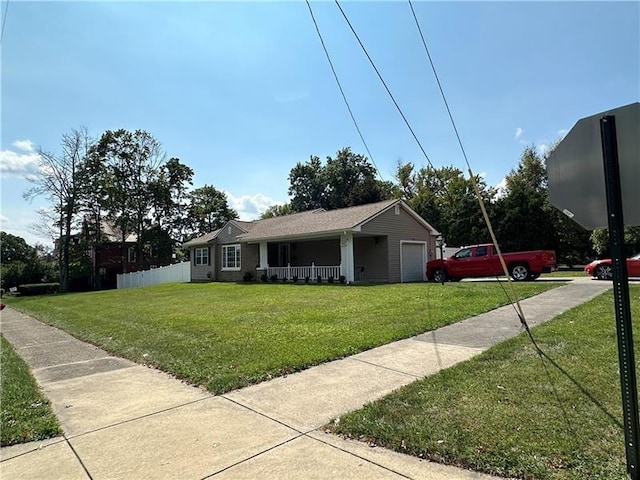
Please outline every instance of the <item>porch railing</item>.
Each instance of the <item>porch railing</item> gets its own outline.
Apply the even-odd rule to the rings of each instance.
[[[335,266],[317,266],[313,263],[309,266],[291,266],[289,265],[285,267],[268,267],[266,274],[270,278],[274,275],[276,275],[278,279],[286,278],[292,280],[294,276],[303,281],[307,276],[312,281],[316,281],[319,276],[323,281],[331,277],[338,280],[342,274],[342,269],[341,265]]]

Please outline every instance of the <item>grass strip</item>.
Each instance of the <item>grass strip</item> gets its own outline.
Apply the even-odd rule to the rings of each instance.
[[[17,354],[11,345],[4,337],[0,336],[1,345],[0,362],[0,383],[1,387],[0,398],[0,446],[7,446],[55,437],[62,433],[57,420],[51,409],[48,401],[41,392],[27,365]]]
[[[496,308],[506,303],[505,293],[497,283],[463,283],[441,285],[413,284],[355,286],[336,285],[207,283],[203,284],[169,284],[143,288],[35,297],[10,298],[11,306],[68,332],[80,339],[99,346],[112,353],[140,363],[149,364],[217,394],[357,353],[371,348],[437,328]],[[557,287],[559,283],[533,282],[518,285],[520,296],[527,297]]]
[[[613,294],[609,292],[534,329],[533,334],[542,350],[567,373],[563,373],[547,360],[543,360],[525,334],[492,348],[475,358],[405,387],[382,399],[338,419],[329,427],[333,432],[360,439],[423,458],[502,476],[532,479],[627,479],[626,473]],[[640,286],[631,285],[632,318],[640,319]],[[584,394],[575,382],[588,391],[592,398]],[[636,332],[635,342],[638,349],[640,331]]]

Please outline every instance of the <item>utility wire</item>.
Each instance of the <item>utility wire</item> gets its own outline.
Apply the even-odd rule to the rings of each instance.
[[[513,293],[514,302],[502,283],[499,282],[504,292],[541,359],[546,359],[567,378],[609,418],[614,424],[621,426],[620,422],[608,411],[606,407],[556,362],[543,351],[536,341],[529,327],[516,292],[512,282],[490,220],[476,180],[472,170],[449,106],[436,70],[410,0],[408,0],[426,52],[445,104],[467,167],[471,182],[482,211],[484,219],[501,262],[503,270]],[[435,172],[435,168],[429,158],[416,135],[374,63],[338,1],[335,2],[375,71],[420,148],[427,161],[433,170],[435,175],[441,183],[445,192],[450,198],[451,196],[446,185]],[[562,410],[568,422],[566,411]]]
[[[7,15],[9,3],[9,0],[6,0],[2,24],[2,28],[0,34],[0,44],[3,40],[3,39],[5,28]]]
[[[408,0],[409,5],[424,48],[430,64],[448,114],[466,164],[472,184],[483,214],[484,219],[493,241],[513,296],[510,296],[499,279],[498,281],[514,309],[529,338],[536,350],[544,366],[561,409],[571,431],[571,427],[566,410],[562,406],[559,396],[544,363],[544,358],[567,378],[588,398],[616,425],[622,429],[622,425],[617,418],[608,411],[606,407],[556,362],[544,352],[537,342],[530,329],[521,306],[519,298],[512,282],[503,256],[498,243],[490,220],[487,213],[484,201],[481,195],[460,136],[457,128],[436,69],[428,48],[413,6],[412,0]]]
[[[359,44],[377,75],[387,92],[405,123],[419,147],[426,159],[429,165],[435,170],[435,169],[425,150],[406,117],[396,100],[386,83],[375,64],[361,40],[341,6],[338,0],[334,0],[336,4]]]
[[[485,203],[482,197],[465,150],[445,94],[427,45],[426,41],[415,12],[412,1],[408,0],[409,5],[424,48],[433,72],[451,123],[468,170],[469,177],[481,209],[486,224],[500,261],[503,270],[506,277],[516,305],[519,319],[524,328],[529,329],[524,312],[521,306],[520,300],[515,289],[510,277],[509,272],[492,225],[487,212]]]
[[[471,183],[478,201],[486,224],[500,260],[501,265],[511,287],[512,292],[517,308],[517,313],[521,323],[528,330],[528,325],[517,294],[512,284],[506,264],[498,243],[476,180],[471,168],[456,126],[434,66],[412,5],[409,0],[410,6],[433,70],[435,75],[451,121],[453,126],[466,163]],[[420,149],[446,194],[451,198],[451,195],[447,188],[445,183],[437,174],[434,166],[408,120],[379,71],[360,38],[340,4],[339,0],[335,0],[336,4],[359,44],[402,118]]]
[[[305,0],[318,36],[327,59],[347,109],[362,142],[373,165],[382,181],[385,181],[375,162],[373,157],[356,120],[338,76],[324,41],[314,14],[309,0]]]
[[[374,70],[400,115],[413,137],[420,150],[431,168],[434,176],[440,184],[440,190],[444,192],[451,203],[455,202],[445,182],[440,176],[421,143],[407,118],[381,74],[360,38],[340,4],[338,0],[334,0],[341,13],[368,60]]]

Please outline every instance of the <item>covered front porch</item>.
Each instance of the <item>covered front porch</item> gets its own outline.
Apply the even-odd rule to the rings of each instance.
[[[337,282],[341,280],[347,283],[352,283],[357,281],[388,282],[388,247],[387,236],[355,235],[350,231],[339,236],[311,239],[285,239],[259,242],[260,251],[257,271],[258,277],[264,274],[269,278],[309,280],[315,282],[319,279],[324,282],[332,279]]]

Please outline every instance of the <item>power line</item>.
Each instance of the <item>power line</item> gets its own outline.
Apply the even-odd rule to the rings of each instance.
[[[451,122],[457,139],[467,166],[470,170],[470,165],[457,128],[445,95],[438,75],[423,34],[413,7],[412,1],[408,0],[409,5],[425,50],[437,83],[440,92],[442,97]]]
[[[3,17],[2,28],[0,34],[0,43],[2,42],[4,34],[6,22],[7,15],[9,3],[9,0],[6,0],[5,4],[5,8]]]
[[[544,362],[544,358],[568,379],[617,426],[622,427],[618,419],[608,411],[604,405],[546,353],[538,344],[530,329],[520,303],[519,298],[507,270],[506,264],[499,246],[490,220],[474,176],[465,150],[442,86],[423,34],[413,7],[412,0],[408,0],[416,26],[420,35],[424,48],[433,72],[444,103],[466,164],[470,178],[486,224],[495,246],[513,296],[513,300],[504,287],[501,281],[497,279],[511,305],[512,305],[519,319],[542,362],[559,405],[571,432],[572,428],[566,410],[563,405]]]
[[[340,4],[338,0],[334,0],[341,13],[368,60],[378,77],[396,108],[419,148],[433,172],[433,176],[436,178],[440,185],[440,189],[444,192],[450,201],[453,202],[454,200],[445,182],[440,176],[421,143],[407,118],[381,74],[360,38]]]
[[[411,0],[408,0],[409,5],[424,48],[433,72],[451,123],[468,170],[469,177],[478,201],[487,227],[492,240],[495,246],[502,267],[505,274],[513,296],[517,309],[518,316],[522,324],[527,330],[529,329],[524,312],[521,306],[519,298],[509,275],[508,269],[498,242],[491,222],[489,218],[484,200],[483,200],[460,136],[436,69],[428,48],[427,44],[418,20]]]
[[[381,180],[384,181],[384,179],[374,160],[369,148],[359,127],[342,86],[327,49],[314,14],[309,0],[305,0],[318,36],[327,59],[347,109],[362,142],[363,143],[369,157]]]
[[[341,6],[338,0],[334,0],[336,4],[359,44],[377,75],[387,92],[405,123],[419,147],[430,166],[435,170],[435,169],[425,150],[406,117],[386,83],[375,64],[361,40]]]

